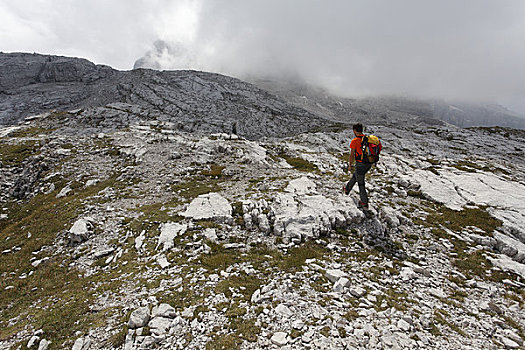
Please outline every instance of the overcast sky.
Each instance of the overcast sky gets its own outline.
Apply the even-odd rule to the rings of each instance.
[[[243,77],[247,75],[278,75],[295,76],[349,96],[388,94],[429,97],[499,101],[525,113],[525,0],[174,0],[0,0],[0,51],[8,52],[19,51],[46,53],[82,57],[120,69],[131,69],[137,59],[146,55],[149,64],[164,69],[178,69],[189,68],[212,71]]]

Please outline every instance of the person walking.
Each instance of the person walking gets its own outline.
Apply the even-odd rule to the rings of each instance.
[[[349,194],[356,182],[357,182],[359,189],[360,199],[358,204],[358,208],[368,209],[368,197],[365,185],[365,175],[371,168],[372,164],[364,160],[362,145],[362,141],[365,136],[363,133],[363,125],[359,123],[353,125],[353,132],[355,136],[350,143],[350,147],[349,170],[353,177],[343,186],[343,192],[347,195]]]

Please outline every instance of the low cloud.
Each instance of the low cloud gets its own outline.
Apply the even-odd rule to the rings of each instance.
[[[0,40],[0,51],[32,51],[80,56],[121,69],[131,69],[137,58],[143,57],[136,65],[162,69],[194,69],[218,72],[239,77],[254,76],[294,76],[347,96],[390,94],[411,96],[492,101],[506,101],[509,105],[524,106],[525,71],[522,67],[525,57],[525,2],[521,0],[450,0],[432,1],[410,0],[336,0],[330,1],[308,0],[177,0],[154,0],[146,2],[137,0],[93,1],[42,0],[28,5],[24,2],[0,1],[0,30],[5,33]]]

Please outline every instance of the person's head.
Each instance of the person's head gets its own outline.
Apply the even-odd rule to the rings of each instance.
[[[363,125],[360,123],[356,123],[358,124],[354,124],[353,127],[354,134],[362,134],[363,132]]]

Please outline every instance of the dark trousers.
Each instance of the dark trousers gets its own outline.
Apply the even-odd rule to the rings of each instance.
[[[349,193],[352,189],[356,182],[358,183],[361,202],[368,204],[368,197],[365,186],[365,175],[371,168],[372,164],[367,163],[356,162],[355,171],[351,179],[346,185],[346,192]]]

